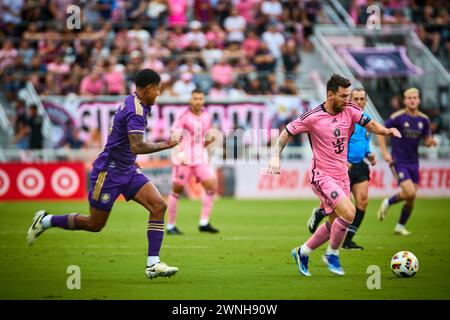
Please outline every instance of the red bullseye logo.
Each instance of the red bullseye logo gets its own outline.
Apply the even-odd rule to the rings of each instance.
[[[0,196],[2,196],[8,192],[10,185],[10,180],[8,175],[5,171],[0,169]]]
[[[44,177],[40,171],[34,168],[27,168],[22,170],[17,177],[17,186],[19,190],[24,196],[29,197],[35,197],[41,193],[45,186],[45,181]]]
[[[68,167],[63,167],[56,170],[53,174],[51,178],[51,185],[54,192],[58,195],[62,197],[69,197],[76,193],[80,185],[80,181],[78,176],[76,172],[72,169]]]

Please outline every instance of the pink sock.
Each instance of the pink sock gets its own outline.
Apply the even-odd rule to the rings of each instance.
[[[213,203],[214,193],[205,193],[202,199],[202,203],[201,218],[202,221],[209,221],[209,216],[210,216],[213,205]]]
[[[330,225],[328,221],[320,226],[318,228],[306,243],[307,247],[312,250],[313,250],[319,247],[324,243],[330,238]]]
[[[330,248],[333,250],[338,250],[340,247],[342,242],[345,237],[347,230],[348,226],[352,223],[345,220],[340,217],[337,217],[334,221],[331,228],[330,237]]]
[[[175,224],[176,220],[177,206],[178,201],[180,197],[180,195],[173,192],[171,192],[169,196],[168,203],[168,224],[176,225]]]

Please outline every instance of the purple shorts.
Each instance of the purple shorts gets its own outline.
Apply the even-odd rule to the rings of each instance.
[[[419,184],[419,164],[405,164],[395,163],[390,165],[391,171],[392,169],[393,174],[399,185],[404,181],[410,179],[416,184]]]
[[[115,201],[121,193],[127,201],[133,198],[143,185],[150,181],[148,179],[137,166],[131,174],[119,174],[115,172],[104,170],[103,171],[93,168],[90,179],[91,183],[89,195],[89,202],[92,207],[105,211],[111,211],[112,208]]]

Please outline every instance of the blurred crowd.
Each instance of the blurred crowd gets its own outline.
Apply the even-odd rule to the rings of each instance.
[[[72,93],[86,96],[105,95],[122,95],[133,91],[133,77],[140,68],[152,68],[161,73],[163,85],[162,96],[182,97],[189,94],[194,87],[200,87],[212,97],[269,94],[297,94],[294,74],[299,73],[300,49],[309,50],[312,46],[308,39],[315,23],[321,19],[321,6],[319,0],[105,0],[0,0],[0,88],[10,99],[14,99],[14,94],[27,80],[31,81],[40,95],[66,95]],[[81,28],[71,30],[66,21],[73,21],[73,11],[66,13],[68,5],[77,5],[81,10]],[[280,79],[275,76],[277,70],[284,76]]]
[[[377,5],[381,10],[381,24],[400,24],[404,25],[413,24],[419,37],[429,48],[434,55],[438,57],[445,66],[450,70],[450,1],[446,0],[348,0],[344,0],[346,6],[352,18],[356,24],[366,24],[369,16],[367,9],[373,5]]]

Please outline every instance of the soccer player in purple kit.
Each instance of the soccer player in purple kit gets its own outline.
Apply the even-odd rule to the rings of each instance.
[[[390,206],[399,202],[406,201],[402,209],[399,221],[395,228],[395,233],[404,236],[412,234],[404,227],[412,212],[419,183],[419,162],[418,149],[420,141],[423,137],[425,146],[429,147],[437,145],[432,136],[429,119],[426,115],[418,110],[420,103],[419,90],[415,88],[410,88],[404,92],[404,100],[405,108],[392,114],[389,119],[385,121],[385,126],[389,128],[396,128],[402,133],[402,138],[393,137],[391,141],[392,149],[390,154],[387,149],[384,137],[378,137],[378,139],[383,158],[390,166],[394,176],[401,188],[401,192],[389,198],[384,199],[377,213],[380,222],[386,217],[387,211]]]
[[[308,134],[313,154],[309,179],[313,191],[321,201],[321,206],[329,217],[329,221],[321,225],[307,241],[300,246],[293,249],[291,253],[296,263],[300,274],[306,276],[311,275],[308,269],[309,255],[313,251],[329,240],[329,245],[323,259],[331,272],[340,275],[345,275],[339,260],[339,250],[348,228],[351,224],[355,216],[355,207],[350,199],[350,185],[347,162],[348,142],[357,123],[369,131],[376,134],[401,136],[396,128],[386,128],[373,120],[355,104],[349,101],[351,81],[338,75],[334,75],[327,81],[327,98],[325,102],[313,109],[304,113],[285,127],[277,141],[269,165],[268,174],[280,174],[280,155],[287,143],[289,136],[304,132]]]
[[[105,225],[115,201],[122,193],[128,202],[131,198],[149,211],[149,218],[147,234],[148,242],[148,251],[147,266],[145,272],[146,276],[151,279],[158,277],[170,277],[179,270],[175,267],[171,267],[160,261],[159,254],[164,234],[164,216],[167,206],[159,191],[145,176],[135,162],[137,154],[148,154],[175,147],[182,139],[180,132],[172,132],[171,137],[168,141],[156,143],[144,141],[144,135],[147,124],[147,116],[150,112],[151,108],[160,92],[160,85],[161,79],[158,73],[150,69],[143,69],[137,73],[135,79],[136,91],[131,95],[127,96],[116,112],[110,126],[107,142],[103,150],[94,162],[91,174],[91,189],[89,193],[90,212],[88,216],[77,213],[72,213],[64,215],[50,215],[46,210],[41,210],[36,213],[28,232],[27,241],[30,246],[48,228],[57,227],[69,230],[83,230],[93,232],[100,232]]]

